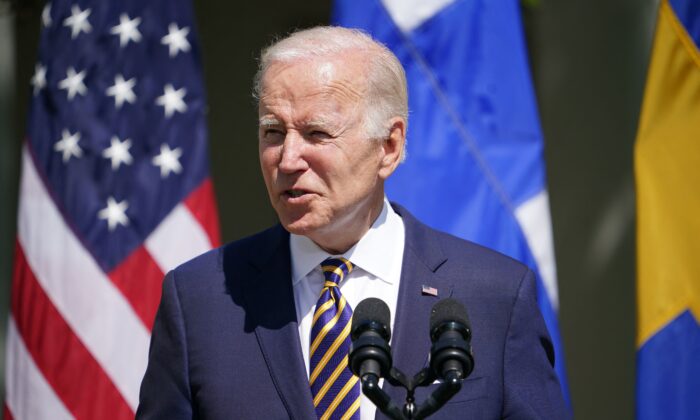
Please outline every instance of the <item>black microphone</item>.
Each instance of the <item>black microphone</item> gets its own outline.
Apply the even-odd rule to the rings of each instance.
[[[431,351],[430,366],[436,376],[441,379],[445,380],[449,378],[464,379],[473,371],[474,361],[470,344],[471,336],[470,325],[465,307],[457,300],[449,298],[440,301],[432,307],[430,319],[430,333],[432,344]]]
[[[390,326],[390,311],[387,305],[382,300],[375,298],[367,298],[359,303],[353,312],[352,318],[351,335],[352,342],[349,355],[349,363],[351,371],[362,380],[368,374],[374,374],[377,379],[386,376],[390,371],[392,364],[391,352],[388,342],[391,336]]]
[[[382,300],[375,298],[367,298],[359,303],[353,312],[351,330],[351,346],[349,356],[349,363],[352,373],[360,378],[362,386],[362,392],[373,402],[377,409],[392,419],[404,420],[406,418],[399,407],[394,404],[388,394],[379,387],[379,379],[388,375],[392,369],[392,361],[391,352],[388,342],[391,336],[390,326],[390,311],[387,305]]]

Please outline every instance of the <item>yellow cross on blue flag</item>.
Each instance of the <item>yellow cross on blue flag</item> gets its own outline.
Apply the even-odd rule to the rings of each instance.
[[[697,323],[700,312],[700,50],[700,0],[663,0],[659,9],[655,36],[635,148],[635,167],[637,190],[637,267],[638,279],[637,296],[638,310],[636,407],[638,420],[670,419],[675,420],[698,419],[700,414],[700,327]]]

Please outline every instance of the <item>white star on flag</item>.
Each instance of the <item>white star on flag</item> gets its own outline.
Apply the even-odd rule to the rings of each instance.
[[[187,92],[185,88],[181,88],[177,90],[174,89],[173,85],[167,84],[164,88],[164,94],[156,98],[156,104],[164,107],[165,118],[170,118],[175,111],[183,113],[187,110],[187,106],[183,100],[183,99]]]
[[[118,203],[111,195],[107,200],[107,207],[106,207],[98,212],[98,219],[107,220],[108,228],[110,232],[116,229],[117,225],[126,226],[129,224],[129,220],[125,213],[129,203],[125,200]]]
[[[82,150],[78,144],[78,143],[82,135],[78,132],[72,134],[65,128],[62,133],[62,137],[54,146],[54,151],[62,153],[62,159],[65,164],[70,158],[74,156],[78,158],[82,156]]]
[[[191,28],[187,27],[179,28],[176,23],[170,23],[168,30],[169,34],[162,38],[161,43],[169,46],[169,56],[172,57],[176,56],[181,51],[186,52],[190,50],[190,45],[186,37]]]
[[[132,90],[136,83],[136,79],[132,78],[126,81],[121,74],[116,74],[114,81],[114,85],[110,86],[106,91],[106,95],[114,97],[116,107],[120,109],[124,102],[134,103],[136,100],[136,96]]]
[[[50,26],[52,23],[51,14],[50,16],[51,8],[51,3],[48,3],[43,7],[41,17],[43,26],[46,27]]]
[[[120,47],[123,47],[127,45],[129,41],[138,42],[141,40],[142,36],[138,29],[141,19],[139,16],[131,20],[127,14],[120,14],[120,24],[111,28],[110,33],[120,36]]]
[[[133,418],[139,404],[139,385],[147,366],[150,337],[160,298],[162,273],[220,244],[218,217],[207,154],[206,112],[201,56],[198,52],[193,1],[111,0],[0,0],[0,178],[2,182],[5,159],[22,166],[22,182],[17,203],[4,203],[0,194],[0,214],[5,206],[15,206],[20,218],[14,264],[13,301],[18,302],[30,290],[41,288],[26,305],[14,306],[7,344],[7,390],[6,417],[17,419]],[[20,154],[3,143],[3,71],[10,63],[3,62],[4,17],[11,9],[5,5],[20,5],[21,14],[29,3],[34,7],[36,54],[28,63],[18,86],[29,94],[30,109],[25,118],[27,134]],[[89,365],[91,373],[77,379],[90,391],[90,398],[74,398],[76,374]],[[184,240],[171,247],[174,234]],[[47,354],[58,343],[62,351]]]
[[[179,161],[179,159],[182,154],[182,150],[178,148],[171,150],[167,144],[162,144],[160,150],[160,154],[156,156],[152,159],[152,163],[156,166],[160,167],[161,177],[164,178],[168,177],[171,172],[178,173],[182,172],[182,167]]]
[[[129,165],[133,162],[133,158],[129,151],[131,144],[131,140],[126,138],[123,142],[116,136],[111,137],[111,145],[103,151],[102,155],[104,158],[111,159],[111,164],[112,170],[117,170],[122,163]]]
[[[88,90],[83,82],[87,71],[84,70],[79,73],[76,73],[74,67],[69,67],[66,74],[66,78],[60,81],[58,85],[59,89],[63,89],[67,90],[67,96],[69,101],[73,99],[77,93],[84,96]]]
[[[63,25],[67,27],[71,27],[71,38],[74,39],[82,32],[88,33],[92,31],[92,27],[88,20],[88,16],[92,13],[90,7],[82,11],[79,6],[75,5],[71,9],[71,16],[67,17],[64,21]]]
[[[35,66],[35,72],[30,82],[33,87],[33,94],[37,96],[38,92],[46,86],[46,67],[38,63]]]

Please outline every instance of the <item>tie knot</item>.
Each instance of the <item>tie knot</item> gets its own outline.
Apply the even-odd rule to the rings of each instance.
[[[353,271],[353,264],[349,260],[342,258],[328,258],[321,263],[321,267],[327,282],[331,282],[335,284],[335,286],[339,285],[345,276]]]

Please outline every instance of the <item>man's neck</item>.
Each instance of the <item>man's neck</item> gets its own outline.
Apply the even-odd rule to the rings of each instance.
[[[360,216],[356,214],[347,215],[346,218],[349,222],[348,225],[335,226],[333,233],[326,232],[317,238],[310,236],[309,237],[317,246],[332,255],[338,255],[344,253],[358,243],[371,227],[380,215],[384,205],[384,195],[382,190],[382,193],[370,208],[366,215]]]

